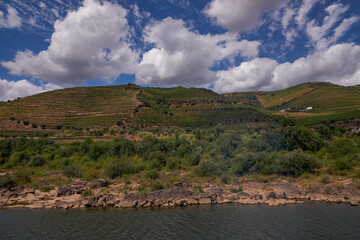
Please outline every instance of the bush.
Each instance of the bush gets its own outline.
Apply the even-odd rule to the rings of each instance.
[[[351,157],[347,156],[344,156],[342,157],[331,161],[330,166],[331,169],[337,171],[341,171],[348,170],[355,166],[356,164]]]
[[[330,177],[327,175],[322,175],[320,178],[320,183],[325,184],[331,183],[330,182]]]
[[[195,168],[195,174],[201,177],[209,177],[217,175],[219,175],[220,171],[218,167],[213,161],[209,160],[203,160],[205,161],[201,161],[199,165]]]
[[[157,179],[159,176],[159,171],[158,171],[155,169],[150,169],[152,170],[148,170],[145,174],[145,177],[151,179]]]
[[[220,178],[223,183],[225,184],[229,184],[230,180],[231,180],[231,176],[227,173],[223,173]]]
[[[36,123],[32,123],[32,127],[35,128],[37,128],[37,124]]]
[[[190,166],[195,166],[199,164],[201,158],[201,154],[197,152],[193,152],[195,153],[190,154],[188,158],[187,159]]]
[[[29,162],[28,165],[32,167],[44,166],[42,165],[44,165],[46,161],[44,157],[40,155],[36,155],[32,157],[31,157]]]
[[[180,169],[182,164],[181,163],[181,159],[180,159],[176,157],[172,157],[167,160],[167,164],[166,167],[170,170],[176,169]]]
[[[16,184],[16,180],[14,176],[10,175],[11,174],[7,173],[4,175],[0,175],[0,188],[4,187],[8,188],[15,185]]]
[[[24,126],[25,125],[29,125],[30,123],[31,122],[24,120],[26,121],[23,121]]]
[[[295,126],[295,123],[292,119],[288,118],[287,118],[283,120],[282,119],[281,123],[283,127],[291,126]]]
[[[30,177],[32,176],[34,172],[31,170],[26,168],[22,168],[18,170],[17,170],[14,174],[17,179],[17,181],[19,184],[23,184],[30,183],[31,181]]]
[[[65,166],[62,171],[65,176],[69,178],[80,177],[82,174],[82,168],[79,166]]]
[[[62,129],[62,125],[56,125],[56,127],[55,127],[57,130],[61,130]]]
[[[320,162],[315,156],[305,153],[301,151],[296,151],[292,152],[289,152],[285,154],[279,156],[279,162],[278,160],[279,168],[278,173],[281,174],[295,177],[299,177],[300,176],[306,172],[313,173],[315,169],[321,167]]]
[[[12,121],[15,121],[16,120],[15,117],[10,117],[11,122]]]
[[[157,181],[153,184],[152,183],[151,190],[151,191],[155,191],[160,190],[165,188],[165,187],[161,182]]]
[[[105,167],[105,174],[111,178],[114,178],[118,176],[122,176],[124,174],[131,174],[136,172],[136,170],[131,162],[126,160],[115,160],[111,162]]]
[[[237,189],[235,188],[230,188],[230,192],[232,193],[236,193],[243,192],[243,190],[241,186],[240,185]]]

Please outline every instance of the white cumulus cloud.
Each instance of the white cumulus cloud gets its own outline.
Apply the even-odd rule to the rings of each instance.
[[[245,57],[252,58],[258,56],[258,46],[261,44],[257,41],[248,41],[246,40],[238,41],[236,34],[206,35],[202,35],[187,28],[182,20],[175,20],[171,18],[167,18],[145,29],[145,41],[156,46],[144,54],[136,75],[137,83],[161,86],[171,86],[175,85],[190,86],[207,86],[212,84],[216,78],[216,73],[210,70],[216,61],[220,61],[226,58],[230,58],[240,54]]]
[[[222,26],[229,30],[233,32],[241,32],[253,29],[260,25],[262,21],[261,17],[267,12],[278,9],[281,5],[283,3],[287,2],[287,0],[212,0],[207,6],[204,11],[207,15],[214,19],[218,25]]]
[[[137,63],[137,53],[131,50],[129,40],[129,27],[126,19],[127,11],[119,5],[106,2],[101,3],[96,0],[85,0],[82,6],[76,11],[69,12],[63,20],[57,20],[54,25],[54,32],[51,37],[51,42],[48,49],[36,54],[28,50],[16,54],[14,61],[2,62],[2,66],[10,70],[10,74],[29,76],[49,81],[63,85],[77,85],[86,80],[102,79],[109,80],[115,78],[122,73],[133,73]]]
[[[26,80],[14,81],[8,81],[4,79],[0,79],[0,101],[14,100],[15,99],[19,97],[24,97],[36,94],[43,92],[59,89],[61,88],[61,87],[54,84],[49,84],[51,83],[41,85],[39,86],[32,83]]]
[[[218,79],[215,83],[214,90],[218,92],[248,91],[255,90],[261,90],[265,91],[272,90],[277,90],[307,82],[329,82],[347,86],[360,84],[360,46],[350,43],[339,44],[334,45],[327,49],[322,51],[318,51],[304,58],[300,58],[292,63],[288,62],[280,64],[273,60],[266,58],[257,58],[250,61],[241,63],[241,65],[228,70],[218,72]]]
[[[4,12],[0,11],[0,28],[16,28],[21,26],[21,19],[16,10],[16,9],[13,8],[9,6],[7,8],[7,12],[9,13],[5,14]]]

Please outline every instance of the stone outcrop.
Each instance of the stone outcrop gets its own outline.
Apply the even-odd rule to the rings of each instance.
[[[224,204],[228,203],[249,204],[266,204],[270,206],[275,206],[287,204],[303,203],[305,200],[316,201],[339,202],[348,203],[353,206],[360,206],[360,193],[350,183],[337,190],[330,186],[317,187],[295,184],[286,182],[280,183],[250,183],[242,184],[243,192],[230,192],[227,187],[212,186],[209,184],[203,184],[204,193],[197,193],[188,185],[180,182],[174,183],[172,188],[165,189],[152,192],[145,194],[141,194],[134,191],[118,191],[116,187],[111,185],[105,180],[100,179],[95,181],[87,182],[80,181],[54,189],[48,192],[44,192],[22,186],[0,189],[0,206],[7,207],[50,208],[65,208],[106,207],[115,207],[122,208],[135,207],[139,208],[148,207],[160,207],[181,206],[211,204]]]

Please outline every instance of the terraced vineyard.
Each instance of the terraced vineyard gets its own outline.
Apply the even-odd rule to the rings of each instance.
[[[220,95],[208,89],[186,88],[181,87],[171,88],[146,88],[134,85],[78,88],[64,89],[40,94],[0,104],[0,129],[9,130],[28,131],[32,130],[31,124],[44,125],[48,128],[54,128],[59,125],[86,128],[106,127],[115,126],[120,120],[125,125],[138,126],[142,125],[153,126],[200,127],[206,127],[219,124],[242,128],[276,125],[283,117],[291,117],[301,125],[309,125],[318,123],[324,120],[340,120],[344,118],[360,118],[360,87],[345,87],[324,83],[306,83],[287,89],[271,92],[260,92],[232,93]],[[279,113],[279,109],[291,108],[289,112]],[[306,112],[302,111],[308,106],[312,106],[313,110]]]
[[[129,119],[135,108],[141,103],[135,98],[140,89],[128,89],[123,86],[112,86],[110,87],[72,88],[48,92],[16,100],[12,102],[0,105],[0,119],[3,121],[13,117],[20,121],[29,121],[30,123],[45,124],[51,127],[58,125],[70,125],[84,127],[94,125],[108,125],[112,124],[118,120],[124,120]]]

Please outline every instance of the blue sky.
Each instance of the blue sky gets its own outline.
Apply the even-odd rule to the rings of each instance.
[[[210,88],[219,93],[238,91],[276,90],[311,81],[324,81],[347,86],[360,84],[360,1],[356,0],[176,0],[110,0],[106,1],[94,0],[74,1],[66,0],[40,1],[2,0],[0,4],[0,102],[45,91],[74,86],[99,86],[116,84],[135,83],[144,86],[159,86],[164,87],[177,86]]]

